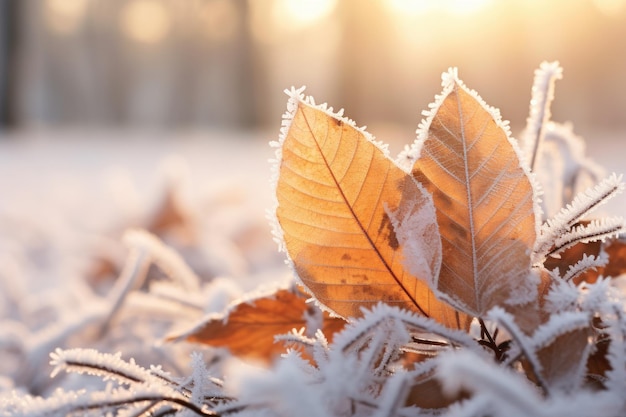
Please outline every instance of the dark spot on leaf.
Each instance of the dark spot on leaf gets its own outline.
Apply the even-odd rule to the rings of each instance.
[[[342,120],[334,118],[331,118],[331,119],[336,125],[337,126],[343,126],[344,122]]]
[[[350,260],[352,259],[350,255],[348,253],[344,253],[341,258],[341,260]]]
[[[395,251],[399,248],[399,243],[397,237],[390,219],[386,212],[383,216],[381,223],[378,229],[378,234],[386,237],[390,247]]]
[[[368,281],[368,276],[365,274],[353,274],[352,276],[357,279],[361,279],[365,281]]]

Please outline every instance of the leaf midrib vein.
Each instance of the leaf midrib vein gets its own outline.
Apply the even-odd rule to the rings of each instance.
[[[454,88],[456,96],[457,106],[459,117],[460,132],[463,151],[463,163],[465,174],[465,178],[466,192],[468,204],[468,216],[470,231],[470,243],[472,255],[472,267],[474,286],[475,290],[478,286],[477,263],[475,238],[473,205],[471,188],[470,185],[469,166],[467,158],[468,154],[467,145],[467,139],[465,133],[465,126],[464,115],[459,92],[459,87],[457,83]],[[478,291],[474,290],[475,308],[480,311],[481,308]]]
[[[425,317],[430,317],[411,295],[391,268],[375,245],[365,228],[354,211],[336,178],[325,156],[315,135],[305,112],[300,109],[303,118],[313,138],[313,140],[324,163],[325,164],[332,179],[335,183],[340,194],[358,226],[376,254],[387,270],[406,295],[413,303],[416,307]],[[339,140],[341,140],[343,136],[343,128],[341,131]]]

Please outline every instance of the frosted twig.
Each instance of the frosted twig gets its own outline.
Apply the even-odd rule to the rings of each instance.
[[[137,248],[131,248],[122,271],[117,281],[107,297],[110,303],[109,310],[106,317],[103,321],[100,331],[100,336],[104,335],[107,331],[119,309],[120,309],[130,291],[135,288],[140,287],[147,275],[149,266],[149,260],[147,254],[143,251]]]
[[[535,261],[541,262],[550,253],[555,253],[550,251],[556,240],[565,233],[569,231],[573,225],[598,207],[604,204],[611,198],[622,192],[626,186],[622,181],[622,175],[618,176],[614,173],[595,186],[591,187],[575,196],[572,202],[560,210],[553,218],[548,220],[541,228],[541,233],[537,240],[534,250],[535,254]]]
[[[589,224],[577,226],[572,230],[555,239],[554,246],[545,256],[554,256],[578,243],[585,243],[602,240],[603,241],[608,238],[617,237],[626,229],[626,225],[622,217],[615,217],[597,220],[593,220]]]
[[[557,61],[551,63],[547,62],[541,63],[540,68],[536,70],[532,90],[532,95],[524,140],[524,146],[530,153],[530,168],[534,172],[539,146],[545,134],[545,128],[550,118],[550,106],[554,98],[554,91],[555,81],[562,78],[562,68]]]
[[[542,367],[531,342],[523,333],[516,324],[512,316],[499,307],[495,307],[489,311],[488,316],[491,320],[495,321],[505,328],[516,342],[519,348],[526,358],[531,366],[533,372],[539,385],[546,394],[550,394],[549,386],[541,373]]]
[[[150,260],[156,264],[168,277],[178,282],[186,289],[190,291],[198,291],[200,279],[177,252],[166,245],[156,236],[144,230],[132,229],[125,232],[123,239],[128,246],[142,249],[150,256]]]
[[[583,254],[583,257],[575,264],[570,266],[566,272],[561,278],[565,281],[570,281],[579,276],[585,272],[591,269],[595,269],[607,265],[609,260],[608,256],[606,252],[602,250],[598,256]]]

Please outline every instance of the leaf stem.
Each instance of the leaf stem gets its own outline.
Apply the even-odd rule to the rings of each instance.
[[[482,338],[479,342],[481,345],[487,347],[493,351],[495,355],[495,359],[499,362],[502,362],[508,349],[508,344],[502,344],[498,345],[495,340],[495,336],[499,333],[497,327],[494,332],[494,336],[493,337],[487,328],[485,323],[482,318],[478,318],[479,323],[481,327],[481,338]]]

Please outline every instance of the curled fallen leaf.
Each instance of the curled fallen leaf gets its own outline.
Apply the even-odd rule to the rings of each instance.
[[[168,341],[182,340],[226,348],[236,356],[247,359],[267,361],[285,352],[285,347],[279,343],[275,343],[275,335],[285,334],[294,329],[306,328],[311,335],[318,329],[309,327],[317,321],[318,326],[330,341],[332,336],[343,328],[345,321],[339,318],[335,318],[318,310],[316,306],[307,302],[307,297],[295,288],[288,288],[269,292],[269,293],[237,301],[230,306],[225,313],[208,315],[189,330],[179,334],[169,336]]]

